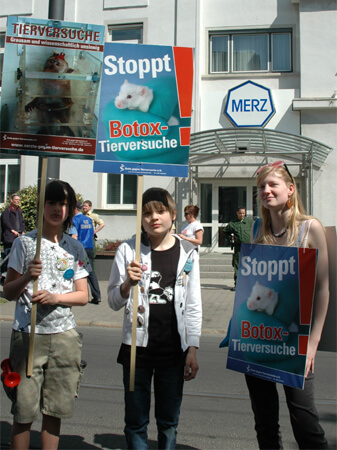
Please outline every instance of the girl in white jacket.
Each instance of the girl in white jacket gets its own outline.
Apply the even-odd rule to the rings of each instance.
[[[125,394],[125,432],[128,448],[148,449],[147,428],[149,421],[152,376],[154,378],[155,412],[158,431],[158,449],[175,449],[177,429],[184,381],[195,378],[198,368],[196,353],[200,341],[202,316],[198,252],[196,246],[169,233],[176,216],[176,205],[168,192],[160,188],[152,188],[143,193],[142,222],[143,233],[141,248],[140,261],[135,261],[135,239],[122,243],[116,253],[110,277],[108,289],[108,299],[110,307],[115,310],[124,309],[123,340],[117,361],[122,364]],[[138,288],[137,340],[135,386],[133,392],[129,392],[131,338],[132,332],[133,290]]]

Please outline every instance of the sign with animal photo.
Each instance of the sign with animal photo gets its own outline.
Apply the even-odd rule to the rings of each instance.
[[[188,168],[193,76],[193,48],[130,44],[106,43],[104,51],[97,145],[94,166],[95,172],[184,177],[188,177]]]
[[[230,333],[227,368],[233,370],[297,388],[303,389],[308,339],[310,331],[316,268],[317,250],[314,249],[253,244],[242,244],[241,249],[235,301]]]
[[[27,17],[8,16],[1,96],[1,150],[7,153],[94,159],[96,143],[99,92],[103,55],[104,26],[62,21],[38,19]]]

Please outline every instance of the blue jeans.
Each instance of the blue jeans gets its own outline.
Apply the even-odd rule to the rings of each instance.
[[[128,449],[138,449],[136,450],[148,449],[147,427],[149,423],[149,418],[151,399],[151,386],[152,376],[154,380],[155,415],[158,433],[158,449],[174,449],[176,444],[176,437],[183,392],[184,374],[184,362],[183,362],[175,367],[163,368],[137,368],[135,374],[135,385],[133,393],[129,391],[130,371],[128,367],[123,366],[124,397],[125,399],[125,426],[124,431],[127,441]]]
[[[92,270],[89,274],[88,278],[87,278],[90,288],[93,299],[98,300],[102,299],[101,298],[101,294],[97,277],[94,271],[94,250],[92,249],[87,248],[85,250],[89,260]]]
[[[10,252],[12,247],[12,243],[9,243],[5,244],[4,242],[3,258],[1,259],[5,259],[8,256]],[[2,264],[0,273],[6,273],[7,271],[8,259]]]

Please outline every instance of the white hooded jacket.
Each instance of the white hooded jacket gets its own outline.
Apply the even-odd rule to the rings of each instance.
[[[127,267],[135,258],[135,238],[122,243],[118,248],[113,263],[108,286],[108,303],[113,310],[118,311],[124,306],[123,343],[131,346],[132,329],[133,295],[134,289],[138,287],[138,306],[143,306],[145,310],[143,317],[142,326],[137,326],[137,333],[136,346],[146,347],[148,342],[149,306],[148,293],[151,275],[151,247],[142,243],[140,251],[140,262],[144,268],[142,280],[136,287],[131,289],[129,298],[125,299],[121,296],[120,287],[127,277]],[[176,281],[174,291],[174,301],[178,330],[181,340],[181,346],[183,351],[192,346],[199,347],[201,333],[202,315],[199,262],[199,255],[196,246],[187,241],[174,236],[180,240],[180,255],[178,263]]]

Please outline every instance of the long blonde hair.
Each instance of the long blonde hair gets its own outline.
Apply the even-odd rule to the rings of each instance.
[[[284,181],[288,187],[293,184],[294,188],[294,192],[291,197],[293,204],[290,208],[290,212],[287,227],[287,242],[289,246],[294,245],[298,234],[298,226],[300,222],[313,218],[307,214],[301,201],[295,181],[283,164],[278,166],[267,165],[260,170],[257,177],[257,186],[271,173],[273,173]],[[270,236],[271,220],[270,210],[264,207],[259,196],[257,197],[260,204],[260,210],[262,221],[262,226],[254,240],[256,243],[267,244],[275,243],[272,236]]]

